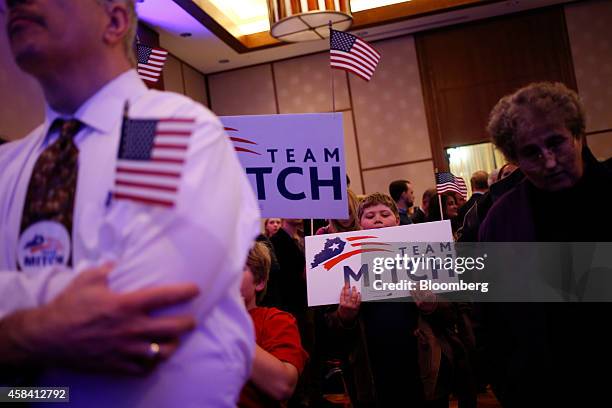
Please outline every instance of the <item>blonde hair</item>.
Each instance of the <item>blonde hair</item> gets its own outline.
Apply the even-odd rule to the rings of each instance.
[[[389,195],[381,193],[376,192],[368,195],[360,202],[358,212],[358,219],[361,220],[364,212],[367,208],[380,204],[386,206],[394,213],[395,217],[399,220],[399,212],[397,206],[395,202]]]
[[[352,190],[348,189],[347,199],[348,203],[350,224],[348,227],[343,226],[338,220],[334,219],[330,219],[330,223],[335,232],[340,232],[355,231],[360,229],[359,219],[357,216],[357,208],[359,202],[356,195]]]
[[[266,286],[268,281],[271,264],[271,257],[270,252],[267,246],[260,242],[255,242],[248,255],[246,264],[249,268],[253,275],[255,284],[259,284],[263,282]],[[261,300],[265,294],[265,286],[263,290],[257,293],[257,301]]]

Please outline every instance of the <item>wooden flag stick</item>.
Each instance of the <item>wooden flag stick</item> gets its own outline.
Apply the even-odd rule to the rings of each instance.
[[[445,219],[443,217],[442,197],[438,190],[438,178],[437,176],[438,172],[438,168],[436,168],[434,169],[436,180],[435,179],[436,185],[436,191],[438,195],[439,203],[439,205],[441,220]]]
[[[332,112],[336,112],[335,105],[335,96],[334,75],[334,70],[330,67],[331,82],[332,98]],[[330,53],[331,51],[331,44],[332,28],[332,24],[331,19],[328,23],[330,36]]]

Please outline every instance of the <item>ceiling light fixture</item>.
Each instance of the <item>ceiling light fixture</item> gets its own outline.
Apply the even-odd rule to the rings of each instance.
[[[276,39],[287,42],[298,42],[325,39],[329,37],[329,26],[335,30],[344,31],[348,30],[352,24],[352,18],[349,0],[268,0],[268,6],[270,22],[270,34]]]

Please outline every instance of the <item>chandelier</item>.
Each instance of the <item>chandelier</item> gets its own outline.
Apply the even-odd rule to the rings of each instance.
[[[353,19],[351,14],[349,0],[268,0],[268,6],[270,22],[270,32],[273,37],[283,42],[298,42],[325,39],[330,35],[329,28],[340,31],[345,31],[351,27]]]

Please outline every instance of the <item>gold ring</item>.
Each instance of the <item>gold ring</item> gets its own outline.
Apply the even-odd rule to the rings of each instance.
[[[160,348],[159,344],[155,342],[151,342],[149,346],[148,353],[148,357],[152,360],[156,359],[159,357],[160,353]]]

